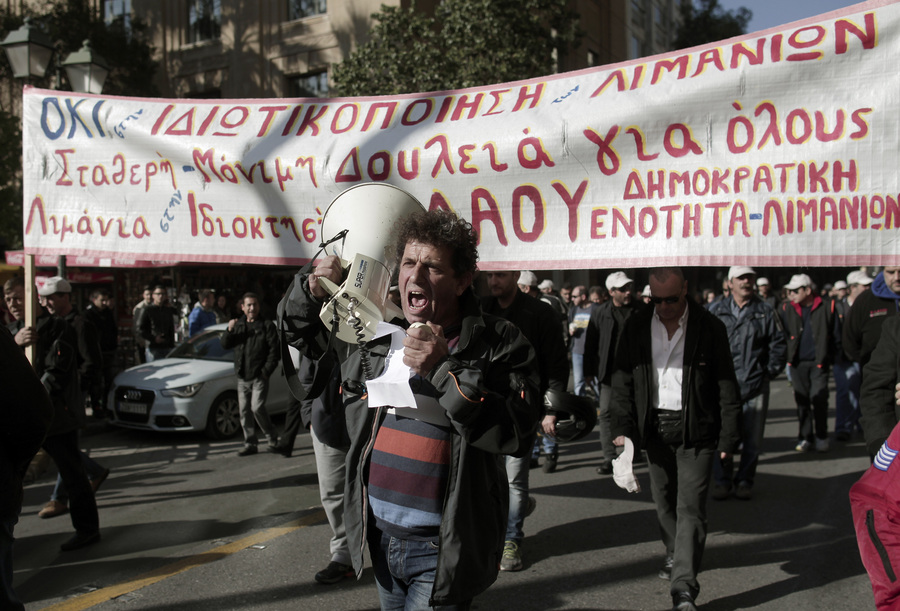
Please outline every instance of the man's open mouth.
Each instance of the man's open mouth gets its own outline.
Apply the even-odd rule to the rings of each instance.
[[[424,293],[417,291],[409,291],[407,302],[411,311],[418,312],[426,308],[429,302],[428,298],[426,297]]]

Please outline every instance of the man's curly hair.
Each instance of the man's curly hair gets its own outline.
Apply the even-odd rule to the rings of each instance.
[[[443,210],[436,210],[427,212],[415,213],[399,221],[396,230],[395,254],[397,262],[401,261],[407,242],[416,241],[438,248],[449,247],[453,253],[452,264],[456,276],[475,271],[478,258],[477,245],[478,237],[470,223],[451,212]]]

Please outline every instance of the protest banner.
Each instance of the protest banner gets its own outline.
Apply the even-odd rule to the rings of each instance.
[[[24,95],[24,236],[26,253],[143,260],[299,264],[316,254],[322,217],[332,198],[359,182],[387,182],[409,191],[427,207],[450,209],[472,222],[479,235],[482,269],[543,269],[637,267],[664,264],[690,265],[831,266],[900,264],[900,176],[900,73],[900,3],[877,0],[778,28],[688,50],[533,80],[455,91],[372,98],[234,100],[142,99],[77,94],[26,88]]]

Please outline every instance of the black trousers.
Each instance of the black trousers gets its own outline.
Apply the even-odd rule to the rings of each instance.
[[[77,429],[70,432],[48,436],[45,440],[42,447],[54,461],[69,495],[70,516],[73,526],[77,532],[88,534],[99,532],[99,518],[95,497],[82,462],[79,449]]]
[[[801,361],[797,366],[791,365],[791,378],[797,410],[799,425],[798,440],[813,443],[816,438],[825,440],[828,436],[827,418],[828,404],[828,369],[824,367],[819,367],[812,361]]]

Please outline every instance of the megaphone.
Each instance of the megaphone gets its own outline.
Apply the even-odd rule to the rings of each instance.
[[[388,297],[392,272],[390,268],[395,225],[400,220],[412,214],[425,211],[421,203],[403,189],[382,183],[363,183],[345,190],[332,201],[323,217],[321,233],[324,237],[344,235],[325,246],[325,254],[340,257],[347,279],[339,286],[322,277],[318,281],[331,296],[322,307],[320,318],[328,328],[337,323],[336,336],[343,341],[361,343],[373,338],[378,322],[404,316],[402,312]]]

